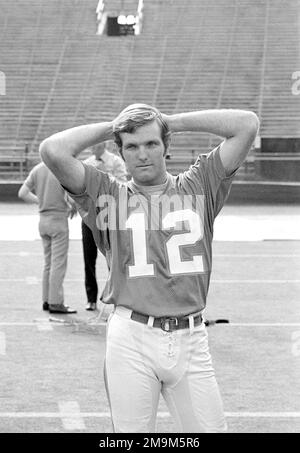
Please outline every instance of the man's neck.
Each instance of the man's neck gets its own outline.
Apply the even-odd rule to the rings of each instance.
[[[159,184],[153,184],[149,185],[141,184],[140,183],[135,181],[133,177],[132,180],[133,184],[138,187],[141,189],[148,190],[153,190],[158,189],[156,190],[164,189],[167,184],[168,180],[168,178],[167,173],[163,182]]]

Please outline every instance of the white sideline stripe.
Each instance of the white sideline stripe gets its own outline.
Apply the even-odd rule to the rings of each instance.
[[[69,401],[65,402],[58,402],[60,417],[61,417],[64,428],[71,431],[76,430],[84,430],[86,429],[83,417],[80,411],[80,407],[77,401]]]
[[[0,355],[6,355],[6,336],[4,332],[0,332]]]
[[[110,412],[82,412],[76,413],[69,411],[64,412],[4,412],[0,413],[0,418],[62,418],[70,420],[70,426],[76,426],[76,420],[82,423],[84,418],[110,418]],[[257,411],[259,412],[225,412],[225,416],[229,418],[300,418],[300,412],[285,412],[267,411],[263,412]],[[158,418],[169,418],[171,415],[167,412],[158,412]],[[74,404],[78,405],[77,401],[76,402],[64,403],[62,404]],[[86,429],[84,428],[65,428],[66,429]]]
[[[227,280],[219,279],[211,280],[212,283],[222,283],[220,284],[229,283],[252,283],[256,284],[256,283],[260,284],[269,283],[275,284],[290,283],[300,283],[300,279],[288,279],[274,280],[270,280],[262,279],[264,280],[238,279],[225,279]],[[25,282],[28,284],[37,284],[43,280],[35,277],[27,277],[24,279],[10,279],[0,278],[0,282]],[[85,280],[82,278],[78,279],[64,279],[64,282],[82,282]],[[105,282],[108,280],[99,278],[98,281]]]

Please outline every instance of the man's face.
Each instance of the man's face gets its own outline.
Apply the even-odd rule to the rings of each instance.
[[[122,150],[124,158],[128,171],[132,176],[136,184],[143,185],[156,185],[164,183],[166,179],[166,168],[164,156],[165,147],[161,137],[161,130],[159,124],[155,121],[140,127],[134,133],[120,133],[120,137],[122,141]]]

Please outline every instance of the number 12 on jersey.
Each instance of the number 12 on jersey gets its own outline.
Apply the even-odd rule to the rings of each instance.
[[[175,233],[166,240],[165,247],[167,254],[168,267],[171,275],[193,273],[204,273],[203,258],[201,255],[195,255],[189,260],[181,261],[180,250],[180,246],[191,246],[203,238],[203,224],[199,215],[191,209],[186,209],[167,213],[162,222],[163,229],[175,228],[177,222],[189,222],[190,231],[185,233]],[[148,258],[147,253],[146,222],[144,213],[132,213],[126,221],[126,228],[132,229],[132,247],[134,258],[134,264],[129,266],[129,277],[150,276],[155,275],[154,264],[148,262]]]

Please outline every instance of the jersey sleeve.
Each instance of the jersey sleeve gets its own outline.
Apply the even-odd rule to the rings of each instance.
[[[79,194],[74,194],[70,192],[64,188],[68,194],[75,202],[78,208],[80,215],[84,218],[84,213],[87,213],[91,204],[95,204],[99,194],[109,193],[109,179],[107,174],[97,169],[93,166],[89,164],[83,163],[85,171],[85,185],[86,189],[83,193]]]
[[[190,177],[203,189],[209,205],[212,216],[214,219],[222,208],[229,195],[233,179],[237,170],[232,173],[231,175],[227,176],[220,157],[220,149],[223,143],[207,154],[203,154],[199,155],[194,165],[191,166],[188,172]]]
[[[118,185],[108,174],[101,171],[90,165],[83,163],[85,170],[85,182],[86,190],[81,194],[73,194],[67,191],[75,203],[78,211],[84,222],[91,230],[96,244],[102,253],[105,255],[110,248],[110,242],[108,227],[102,227],[99,223],[99,215],[98,200],[101,195],[112,195],[116,196],[118,189]]]

